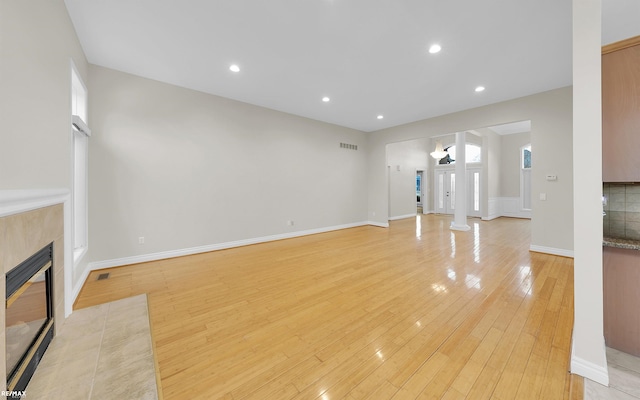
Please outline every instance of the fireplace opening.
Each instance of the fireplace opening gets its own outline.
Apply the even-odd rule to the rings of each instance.
[[[11,270],[6,275],[6,357],[7,391],[24,391],[43,355],[53,337],[53,243],[51,243]]]

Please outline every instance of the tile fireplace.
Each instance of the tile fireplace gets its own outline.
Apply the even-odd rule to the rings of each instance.
[[[68,191],[63,188],[38,191],[0,191],[0,272],[0,294],[6,299],[5,307],[0,307],[0,358],[5,358],[5,362],[0,362],[0,400],[21,392],[18,376],[32,363],[41,357],[48,338],[56,336],[63,325],[66,317],[70,314],[73,301],[72,268],[73,255],[71,245],[71,223]],[[35,264],[19,273],[23,264],[37,260]],[[27,385],[26,398],[30,398]]]
[[[53,337],[54,327],[53,292],[53,243],[50,243],[14,268],[6,272],[6,299],[5,320],[7,391],[24,391],[40,360]]]

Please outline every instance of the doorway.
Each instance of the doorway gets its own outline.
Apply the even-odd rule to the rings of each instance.
[[[436,213],[445,214],[453,214],[455,210],[455,185],[456,175],[454,170],[444,170],[440,169],[435,171],[435,207]],[[467,215],[473,217],[481,217],[481,175],[482,169],[477,167],[472,168],[467,168],[466,172],[467,176]]]
[[[436,213],[445,214],[453,214],[455,209],[455,171],[451,170],[435,170],[435,192],[434,207]]]
[[[417,213],[422,215],[424,206],[423,202],[424,198],[424,193],[423,189],[424,185],[424,175],[423,171],[419,170],[416,173],[416,199]]]

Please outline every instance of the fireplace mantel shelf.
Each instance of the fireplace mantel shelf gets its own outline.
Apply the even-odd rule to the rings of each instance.
[[[0,190],[0,217],[28,211],[39,208],[62,203],[68,201],[70,193],[68,189],[43,189],[37,190]]]

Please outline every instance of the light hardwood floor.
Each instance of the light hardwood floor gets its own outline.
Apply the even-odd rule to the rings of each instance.
[[[391,222],[388,229],[368,226],[161,261],[109,269],[111,278],[97,282],[98,270],[90,275],[77,301],[76,309],[147,292],[164,399],[401,399],[582,399],[582,379],[568,373],[573,316],[573,260],[529,251],[530,220],[502,218],[488,222],[470,218],[471,232],[449,231],[450,216],[426,215],[417,218]]]

